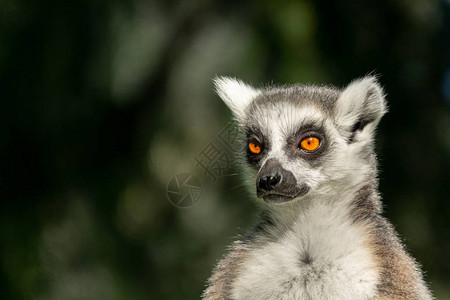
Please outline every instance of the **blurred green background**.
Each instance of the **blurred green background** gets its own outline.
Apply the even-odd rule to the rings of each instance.
[[[238,176],[225,176],[214,181],[197,166],[195,159],[229,122],[230,114],[214,92],[211,80],[215,75],[235,76],[253,84],[309,82],[341,85],[375,70],[387,92],[390,111],[381,122],[377,140],[381,169],[380,178],[386,216],[390,218],[410,251],[422,265],[431,288],[440,299],[450,299],[450,87],[450,2],[433,0],[329,1],[187,1],[93,0],[42,1],[0,0],[0,74],[2,107],[0,113],[0,299],[198,299],[214,264],[223,254],[227,245],[250,224],[257,209]],[[202,186],[201,198],[193,207],[181,209],[171,204],[166,195],[167,184],[174,175],[183,172],[195,173]],[[231,173],[240,172],[234,166]]]

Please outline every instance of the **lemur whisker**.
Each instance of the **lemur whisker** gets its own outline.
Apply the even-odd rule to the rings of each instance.
[[[241,137],[241,146],[248,149],[237,154],[241,157],[234,162],[247,169],[240,185],[229,190],[238,189],[245,185],[256,191],[261,211],[259,224],[232,245],[230,251],[218,264],[203,295],[203,299],[250,299],[433,299],[414,260],[407,253],[393,228],[381,214],[382,206],[378,190],[377,160],[374,148],[375,128],[386,111],[385,95],[375,76],[368,76],[354,81],[344,88],[311,85],[273,86],[258,90],[236,79],[215,78],[217,93],[231,110],[241,129],[257,136],[261,141],[257,148],[252,146],[244,133]]]

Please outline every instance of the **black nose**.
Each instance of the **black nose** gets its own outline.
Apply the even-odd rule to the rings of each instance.
[[[264,191],[268,192],[274,189],[281,181],[281,174],[280,176],[277,172],[276,174],[264,176],[259,179],[258,186],[259,189]]]

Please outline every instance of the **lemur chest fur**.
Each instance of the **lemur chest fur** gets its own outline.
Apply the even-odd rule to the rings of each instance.
[[[232,289],[233,299],[370,299],[374,297],[378,280],[378,274],[375,262],[370,250],[370,244],[362,227],[352,223],[351,219],[345,211],[338,207],[333,208],[317,205],[297,217],[290,227],[276,240],[256,243],[250,252],[247,259],[242,265],[234,282]]]
[[[241,146],[240,157],[246,161],[246,173],[267,213],[248,239],[235,243],[231,251],[217,266],[204,293],[205,299],[355,299],[432,299],[416,263],[405,251],[393,228],[381,215],[381,203],[378,194],[377,162],[374,147],[375,129],[387,109],[384,93],[375,76],[369,76],[354,81],[343,89],[323,86],[301,85],[262,88],[256,89],[239,80],[223,77],[215,79],[217,92],[230,109],[241,130]]]

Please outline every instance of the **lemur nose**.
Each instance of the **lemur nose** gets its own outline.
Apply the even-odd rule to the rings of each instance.
[[[281,175],[279,175],[278,173],[273,175],[264,176],[259,179],[258,188],[261,190],[267,191],[268,192],[274,189],[281,181]]]

